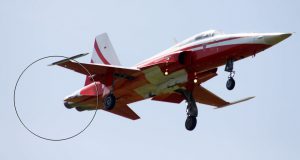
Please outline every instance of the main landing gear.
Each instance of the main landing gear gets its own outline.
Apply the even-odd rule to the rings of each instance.
[[[114,89],[114,85],[116,77],[117,78],[121,78],[129,80],[133,80],[135,78],[129,75],[116,73],[113,73],[112,76],[112,83],[110,93],[104,97],[103,102],[103,108],[106,110],[110,110],[114,109],[114,108],[116,104],[116,98],[114,94],[113,95]]]
[[[104,103],[103,106],[105,110],[112,110],[114,107],[116,103],[116,98],[113,93],[108,94],[104,99]]]
[[[111,89],[109,94],[104,97],[103,102],[103,108],[106,110],[112,110],[115,106],[116,102],[116,98],[113,93],[114,89],[115,75],[113,75],[112,84]]]
[[[233,71],[233,65],[234,61],[231,59],[229,59],[226,64],[225,68],[225,72],[226,71],[230,73],[228,77],[227,84],[226,82],[226,87],[229,91],[230,90],[234,89],[235,85],[235,80],[233,78],[235,74],[235,71]]]
[[[181,92],[185,98],[187,103],[187,107],[186,111],[187,115],[187,120],[186,118],[185,125],[186,129],[190,131],[194,130],[197,124],[197,118],[196,118],[198,115],[198,110],[194,99],[191,92],[186,90],[185,90],[181,91]]]

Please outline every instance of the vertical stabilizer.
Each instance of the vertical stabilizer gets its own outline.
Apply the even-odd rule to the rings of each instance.
[[[103,64],[112,65],[121,65],[119,60],[112,45],[108,36],[107,33],[105,33],[98,35],[95,39],[93,52],[92,56],[91,63]],[[87,85],[91,83],[91,81],[87,76],[85,83],[85,85]]]

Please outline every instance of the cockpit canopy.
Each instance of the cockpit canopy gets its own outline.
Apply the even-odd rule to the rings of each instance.
[[[200,40],[215,36],[216,35],[222,34],[222,33],[216,30],[209,30],[198,34],[194,36],[194,41]]]
[[[183,42],[176,45],[178,47],[185,45],[189,43],[196,42],[194,41],[202,40],[218,35],[223,34],[222,32],[215,30],[207,30],[209,31],[202,32],[193,36],[193,37],[187,39],[183,41]]]

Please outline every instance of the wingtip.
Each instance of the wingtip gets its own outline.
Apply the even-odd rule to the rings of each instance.
[[[138,115],[137,117],[131,118],[131,120],[137,120],[141,119]]]
[[[230,103],[230,105],[236,104],[242,102],[247,101],[251,99],[255,98],[255,96],[250,96],[252,97],[247,97],[243,99],[238,100]]]
[[[48,65],[49,66],[58,65],[65,62],[79,58],[85,56],[89,54],[90,53],[80,53],[82,54],[78,54],[74,56],[66,58],[62,60],[54,62]]]
[[[239,101],[245,100],[243,101],[249,100],[255,98],[255,96],[251,96],[246,98],[245,98]]]
[[[255,98],[255,96],[249,96],[251,97],[247,97],[233,102],[231,102],[226,105],[215,108],[216,109],[222,108],[232,105],[243,102],[247,101],[251,99]]]

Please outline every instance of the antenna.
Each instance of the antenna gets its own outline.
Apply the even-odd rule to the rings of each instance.
[[[174,36],[173,40],[175,45],[179,43],[178,42],[176,38]]]

